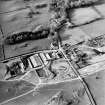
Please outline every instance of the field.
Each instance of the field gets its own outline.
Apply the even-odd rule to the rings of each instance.
[[[32,84],[25,81],[10,81],[8,82],[4,81],[0,81],[0,91],[1,89],[0,94],[0,104],[2,102],[10,99],[16,97],[29,91],[33,89],[35,85]]]
[[[0,15],[1,21],[0,23],[2,27],[1,27],[3,32],[4,40],[8,35],[9,37],[12,33],[24,31],[34,31],[34,30],[38,25],[42,25],[46,26],[48,24],[50,17],[51,13],[48,12],[48,0],[44,0],[43,2],[37,1],[33,1],[28,3],[28,5],[31,7],[29,8],[27,7],[27,3],[25,3],[20,0],[18,1],[19,0],[13,1],[13,0],[11,1],[0,1],[2,5],[1,7],[2,7]],[[15,56],[31,52],[36,51],[47,49],[49,49],[50,43],[51,41],[48,39],[43,39],[41,40],[29,41],[22,43],[14,45],[7,45],[4,43],[5,58],[4,59]],[[39,3],[44,4],[46,4],[46,7],[37,9],[35,9],[38,4],[39,6]],[[33,10],[34,14],[31,14],[31,12],[32,12],[30,8],[34,9]],[[30,18],[30,14],[32,15]],[[39,12],[39,14],[36,13]],[[2,36],[1,33],[0,36]],[[42,18],[43,17],[45,18]]]
[[[3,80],[6,70],[4,63],[1,62],[2,61],[8,58],[19,56],[36,51],[34,52],[45,50],[49,50],[52,40],[50,37],[42,39],[36,40],[30,40],[19,43],[12,45],[6,44],[4,41],[5,38],[12,35],[14,33],[16,33],[24,31],[30,31],[35,32],[36,28],[41,25],[45,26],[43,27],[49,26],[50,20],[51,18],[54,14],[50,11],[49,10],[49,6],[50,0],[0,0],[0,8],[1,6],[0,12],[0,105],[45,105],[53,96],[59,92],[63,91],[67,100],[72,100],[75,96],[76,104],[74,101],[69,105],[92,105],[87,94],[83,85],[79,79],[72,80],[67,82],[55,83],[53,82],[59,82],[58,77],[62,82],[64,78],[68,80],[65,70],[70,70],[70,74],[74,76],[74,72],[72,72],[72,68],[66,61],[68,60],[62,61],[65,59],[55,60],[54,63],[50,66],[52,66],[52,70],[53,70],[57,71],[59,75],[58,74],[56,78],[53,78],[56,80],[50,80],[55,84],[49,84],[39,85],[35,91],[34,88],[35,90],[37,84],[39,84],[40,80],[37,75],[35,71],[31,71],[28,75],[26,75],[20,80],[19,81],[15,80],[7,81]],[[68,24],[59,31],[60,36],[62,40],[62,44],[66,44],[68,43],[72,45],[74,45],[82,41],[86,41],[89,39],[105,34],[105,0],[99,0],[103,2],[97,4],[71,9],[69,10],[68,15],[68,20],[70,23]],[[96,105],[105,105],[105,63],[104,58],[105,54],[101,56],[96,56],[92,59],[89,60],[92,62],[92,65],[87,66],[78,70],[81,75],[83,75],[84,79],[87,83],[88,87],[91,92],[96,103]],[[48,65],[45,68],[49,69]],[[62,77],[67,77],[65,78]],[[46,79],[45,82],[47,81]],[[79,92],[80,94],[77,93]]]
[[[90,88],[93,95],[96,101],[97,105],[104,105],[105,103],[105,68],[104,70],[96,73],[90,76],[85,79],[89,86],[89,88]]]
[[[50,98],[58,92],[60,91],[64,91],[66,95],[67,98],[70,99],[74,93],[72,92],[75,92],[81,89],[82,91],[82,88],[84,92],[83,86],[79,80],[74,80],[76,81],[73,81],[69,83],[70,82],[61,83],[53,85],[49,85],[41,87],[38,91],[37,93],[33,91],[34,92],[31,92],[28,94],[22,97],[16,99],[2,105],[17,105],[15,104],[24,105],[42,105],[47,102]],[[88,98],[86,93],[82,92],[84,93],[84,96],[81,92],[81,96],[82,95],[79,103],[77,104],[79,105],[90,104],[90,102]]]
[[[52,14],[53,13],[49,12],[49,2],[51,1],[45,0],[44,1],[38,0],[32,0],[29,2],[24,2],[21,0],[17,1],[10,0],[12,1],[7,0],[9,1],[0,1],[2,5],[0,10],[1,26],[3,32],[4,40],[8,35],[9,37],[12,33],[24,31],[34,31],[37,26],[39,25],[43,25],[45,26],[49,24],[49,20],[51,19]],[[72,29],[66,29],[64,32],[62,29],[61,33],[62,41],[66,42],[70,42],[71,44],[75,44],[83,40],[84,40],[88,39],[92,37],[99,36],[100,34],[104,34],[105,30],[104,31],[104,25],[105,21],[103,18],[104,15],[105,17],[104,8],[104,4],[94,6],[74,9],[70,11],[71,24],[72,22],[74,26],[74,28]],[[8,45],[4,43],[4,50],[5,56],[2,56],[1,60],[4,59],[15,56],[31,52],[36,51],[47,49],[49,49],[49,48],[51,41],[51,40],[46,38],[46,39],[37,40],[29,41],[18,44],[12,45]],[[41,8],[37,8],[37,7],[42,4],[45,4],[45,7]],[[4,53],[3,52],[1,46],[0,47],[1,49],[0,54]],[[99,27],[102,25],[103,27]],[[1,36],[3,35],[1,34],[0,34]],[[79,14],[80,13],[82,14]]]

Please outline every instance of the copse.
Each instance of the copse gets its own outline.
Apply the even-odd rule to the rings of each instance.
[[[100,0],[68,0],[66,5],[70,8],[75,8],[85,6],[93,5],[93,4],[98,2]]]
[[[23,42],[30,40],[36,40],[40,39],[47,38],[50,32],[50,29],[49,28],[45,28],[47,29],[38,30],[34,32],[28,31],[21,32],[13,34],[5,38],[4,42],[7,44],[11,44],[9,45],[14,44],[15,44]]]

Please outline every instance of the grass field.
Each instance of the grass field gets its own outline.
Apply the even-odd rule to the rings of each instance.
[[[1,1],[1,5],[2,4],[0,12],[1,24],[3,32],[4,38],[11,35],[11,33],[23,31],[30,31],[32,28],[33,32],[36,26],[43,24],[44,25],[48,24],[52,14],[53,13],[49,12],[49,2],[51,1],[45,0],[30,0],[30,2],[22,2],[22,0],[17,1],[19,0],[13,1],[14,0],[10,0],[6,1]],[[73,12],[73,16],[71,19],[74,25],[78,25],[79,27],[78,29],[78,27],[71,29],[66,30],[66,32],[64,31],[61,32],[61,36],[63,41],[66,42],[71,42],[71,44],[75,44],[87,38],[100,35],[100,34],[104,34],[105,30],[104,31],[104,26],[105,20],[101,20],[85,25],[81,25],[95,19],[96,18],[100,18],[100,17],[105,15],[104,10],[104,4],[99,4],[101,5],[96,5],[95,7],[98,11],[98,12],[92,7],[88,7],[71,10],[72,14]],[[14,45],[8,45],[4,44],[5,58],[7,58],[19,55],[26,53],[33,52],[31,51],[36,51],[40,50],[49,49],[49,46],[51,41],[48,39],[43,39],[41,40],[33,41],[29,41],[22,43]],[[43,4],[47,5],[43,8],[35,8],[42,4]],[[0,54],[2,54],[2,49],[1,52]],[[34,14],[32,12],[33,10]],[[27,6],[28,4],[28,8]],[[3,59],[2,57],[1,59]],[[82,14],[79,14],[80,13]]]
[[[31,90],[36,86],[34,85],[32,85],[32,84],[22,80],[23,81],[6,81],[8,82],[4,81],[5,82],[1,81],[0,82],[0,91],[1,89],[0,94],[0,104],[2,102],[10,99],[16,97],[25,93]]]
[[[12,33],[24,31],[34,31],[35,28],[39,25],[47,25],[51,16],[51,14],[48,10],[48,0],[41,1],[33,0],[31,2],[23,3],[22,0],[15,0],[17,1],[12,0],[10,1],[1,1],[2,5],[1,14],[0,12],[1,23],[0,23],[2,27],[4,39],[8,36],[10,36]],[[14,45],[8,45],[4,44],[5,56],[5,58],[7,58],[19,55],[26,53],[33,52],[31,51],[36,51],[40,50],[49,49],[50,43],[49,39],[43,39],[41,40],[37,40],[29,41],[22,43]],[[42,8],[36,9],[36,5],[37,6],[42,4],[46,4],[46,7]],[[29,5],[29,7],[26,7],[26,5]],[[31,13],[33,11],[35,13],[31,14]],[[33,10],[31,12],[31,8]]]
[[[24,2],[21,0],[1,0],[0,3],[0,23],[3,33],[3,35],[0,30],[0,60],[4,59],[3,51],[5,55],[5,59],[7,58],[16,56],[35,51],[43,50],[48,49],[50,48],[51,40],[47,38],[46,39],[36,40],[27,41],[25,42],[13,45],[9,45],[3,44],[3,37],[5,38],[13,33],[23,31],[34,31],[37,26],[42,24],[45,26],[48,24],[52,14],[49,10],[49,4],[50,0],[32,0],[29,2],[22,3]],[[91,11],[89,12],[90,9],[86,7],[73,10],[73,16],[71,20],[73,25],[77,25],[75,27],[66,29],[64,30],[62,29],[60,34],[62,38],[62,42],[65,43],[70,43],[73,45],[84,40],[104,34],[105,34],[105,5],[104,3],[102,4],[98,4],[89,8],[91,8]],[[55,95],[56,93],[60,91],[64,91],[66,94],[68,99],[69,99],[79,90],[84,90],[84,88],[80,80],[74,80],[70,82],[68,82],[49,85],[46,85],[39,88],[38,91],[33,91],[26,95],[20,97],[16,99],[10,101],[1,105],[42,105]],[[1,81],[0,82],[0,103],[9,99],[16,97],[25,93],[33,89],[39,81],[34,77],[36,76],[35,72],[31,72],[31,73],[23,78],[23,80],[19,81]],[[104,69],[104,62],[102,63],[94,64],[94,65],[90,67],[95,69],[92,70],[93,74],[85,78],[86,81],[90,89],[97,104],[98,105],[105,105],[105,70],[102,71],[102,66]],[[86,92],[84,92],[80,98],[79,96],[79,103],[76,105],[91,105],[88,97],[87,96]],[[4,78],[5,71],[5,67],[1,62],[0,64],[0,80]],[[53,69],[60,69],[61,65],[62,66],[66,64],[62,63],[58,65],[56,61],[54,66],[53,64]],[[85,72],[89,70],[91,72],[90,68],[87,67],[81,71],[81,75],[84,71]],[[97,16],[101,17],[102,19],[100,20],[92,21]],[[42,4],[45,4],[46,6],[42,8],[35,8]],[[94,70],[98,70],[99,67],[100,72],[94,73]],[[65,66],[69,68],[67,64]],[[92,22],[88,22],[91,20]],[[95,13],[92,12],[95,11]],[[4,45],[4,50],[3,48]]]
[[[73,92],[79,91],[77,90],[83,89],[83,85],[81,84],[79,80],[74,80],[76,81],[61,83],[53,85],[49,85],[41,87],[36,94],[36,92],[34,92],[34,91],[24,96],[17,99],[16,99],[2,105],[18,105],[16,104],[23,105],[42,105],[48,101],[48,99],[52,98],[52,96],[56,94],[56,93],[60,91],[64,91],[68,99],[70,99],[73,94],[76,94]],[[90,102],[88,98],[86,93],[85,92],[83,96],[81,93],[82,97],[80,99],[80,103],[79,101],[78,105],[90,104]]]
[[[89,88],[90,88],[93,95],[96,101],[97,105],[104,105],[105,103],[105,70],[101,71],[90,76],[89,76],[85,79],[89,86]]]

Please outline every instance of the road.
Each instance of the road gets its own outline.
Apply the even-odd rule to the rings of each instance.
[[[73,79],[74,81],[76,79],[80,80],[81,83],[82,83],[86,91],[87,94],[91,103],[91,105],[98,105],[96,103],[93,96],[88,86],[88,84],[86,83],[82,75],[74,67],[71,63],[64,52],[61,46],[59,45],[59,49],[57,49],[56,51],[61,51],[64,56],[64,58],[66,59],[69,65],[69,64],[73,71],[77,77],[77,78]],[[18,96],[11,99],[5,101],[1,103],[0,104],[4,104],[10,101],[18,98],[24,96],[24,95],[31,93],[32,91],[36,91],[37,92],[38,89],[40,86],[47,85],[47,84],[43,84],[43,83],[39,82],[39,84],[37,84],[37,86],[35,86],[35,88],[25,93],[25,94],[22,94],[23,95]],[[25,74],[24,76],[21,77],[19,80],[22,80],[24,78],[24,76],[28,75],[28,74],[30,71]],[[72,79],[67,81],[72,81]],[[51,83],[48,83],[48,84],[51,84]],[[55,82],[54,84],[56,84]],[[65,81],[62,81],[65,82]],[[44,66],[44,65],[43,65]],[[31,71],[32,71],[32,70]],[[52,84],[53,84],[53,83]]]
[[[76,70],[67,57],[62,48],[63,47],[59,47],[59,49],[63,54],[65,58],[65,60],[66,58],[69,64],[72,68],[72,69],[76,75],[80,80],[84,87],[89,98],[91,103],[91,105],[97,105],[95,100],[88,86],[88,85],[84,79],[80,74],[78,71],[79,70]]]

